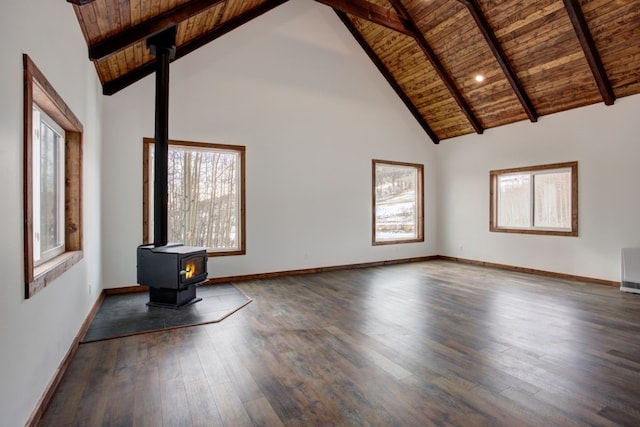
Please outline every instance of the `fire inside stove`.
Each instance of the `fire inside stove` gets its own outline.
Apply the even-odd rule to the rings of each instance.
[[[189,279],[193,277],[195,273],[196,269],[195,264],[194,262],[188,262],[185,268],[185,279]]]
[[[196,297],[196,286],[207,279],[207,254],[204,248],[185,246],[181,244],[170,244],[165,246],[143,245],[138,247],[137,254],[137,275],[138,283],[149,287],[149,305],[176,308],[202,300]]]

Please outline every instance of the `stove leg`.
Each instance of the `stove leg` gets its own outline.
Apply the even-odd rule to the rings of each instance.
[[[196,285],[191,285],[180,289],[172,289],[149,287],[149,301],[146,305],[154,307],[173,308],[175,309],[201,301],[203,299],[196,296]]]

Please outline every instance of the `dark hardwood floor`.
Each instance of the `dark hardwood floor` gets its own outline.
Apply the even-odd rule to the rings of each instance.
[[[40,424],[46,426],[86,425],[211,426],[305,426],[328,425],[351,426],[481,426],[586,426],[640,425],[640,295],[626,294],[613,287],[559,280],[444,261],[425,262],[237,283],[254,302],[220,323],[81,345]]]

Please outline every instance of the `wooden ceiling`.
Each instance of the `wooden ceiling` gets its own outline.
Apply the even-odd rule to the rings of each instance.
[[[481,133],[486,129],[522,120],[536,121],[540,116],[600,102],[610,105],[618,98],[640,93],[640,0],[317,0],[333,9],[434,142],[470,133]],[[105,94],[110,95],[154,72],[154,58],[146,47],[147,38],[173,25],[177,25],[176,60],[278,6],[288,0],[66,0],[72,3]],[[485,78],[482,82],[475,81],[478,74]]]

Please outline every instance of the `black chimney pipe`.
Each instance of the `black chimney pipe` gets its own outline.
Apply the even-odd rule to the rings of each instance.
[[[165,246],[168,242],[168,132],[169,110],[169,61],[175,57],[176,26],[173,26],[147,39],[147,46],[156,58],[156,87],[155,110],[155,142],[154,165],[154,246]]]

